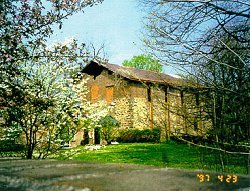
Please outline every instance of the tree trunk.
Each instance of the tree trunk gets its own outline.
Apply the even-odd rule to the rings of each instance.
[[[26,159],[32,159],[33,152],[32,145],[28,145],[28,146],[27,152]]]

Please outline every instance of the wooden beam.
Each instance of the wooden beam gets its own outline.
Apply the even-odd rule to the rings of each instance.
[[[98,101],[99,89],[98,85],[92,85],[91,88],[91,103],[96,103]]]
[[[186,119],[187,121],[186,116],[187,118],[186,113],[186,104],[184,98],[184,92],[182,91],[180,91],[181,103],[181,107],[182,113],[184,124],[185,134],[187,134],[187,122]]]
[[[170,138],[171,127],[170,116],[170,101],[169,90],[169,86],[168,86],[166,87],[165,88],[165,109],[166,113],[165,117],[166,115],[166,120],[165,120],[167,123],[167,136],[169,140]]]
[[[148,85],[147,92],[149,107],[149,121],[150,125],[149,123],[151,129],[153,129],[153,103],[152,99],[153,101],[152,96],[152,88],[149,86]]]
[[[198,121],[198,132],[200,129],[201,134],[203,131],[202,116],[202,108],[200,102],[200,94],[199,92],[195,94],[196,101],[196,105],[198,116],[197,115]]]

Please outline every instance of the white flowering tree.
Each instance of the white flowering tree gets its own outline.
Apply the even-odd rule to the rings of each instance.
[[[108,115],[110,109],[104,101],[100,101],[96,103],[92,103],[88,102],[88,107],[85,108],[87,108],[86,113],[84,120],[84,126],[89,134],[88,137],[93,140],[90,140],[89,143],[95,143],[94,136],[95,129],[100,128],[101,128],[101,124],[99,123],[101,119],[107,115]]]
[[[85,117],[84,121],[90,129],[100,127],[100,126],[99,122],[101,118],[106,116],[109,112],[109,108],[105,102],[103,101],[99,101],[101,102],[93,103],[88,102],[88,106],[86,118]]]
[[[22,140],[26,138],[25,151],[26,158],[32,158],[34,149],[39,153],[38,157],[46,157],[45,153],[50,151],[52,147],[49,143],[47,152],[43,149],[38,151],[38,145],[44,145],[45,141],[38,142],[38,136],[46,134],[49,140],[55,139],[50,134],[60,127],[66,126],[66,124],[73,123],[75,124],[74,120],[69,121],[71,114],[75,112],[73,97],[75,95],[73,89],[73,82],[67,81],[73,74],[75,69],[71,63],[79,63],[80,59],[77,53],[83,47],[77,47],[75,42],[71,48],[64,45],[58,46],[54,51],[46,49],[46,42],[53,33],[53,27],[57,26],[61,29],[64,20],[75,13],[102,2],[104,0],[43,0],[45,1],[37,0],[33,1],[27,0],[18,0],[14,1],[8,0],[0,1],[0,103],[0,139],[17,139]],[[58,128],[52,128],[53,126]]]
[[[70,40],[67,44],[63,43],[59,43],[55,44],[49,48],[46,47],[41,51],[44,55],[44,57],[34,57],[31,61],[23,62],[19,64],[21,71],[26,74],[15,79],[17,86],[23,87],[22,91],[24,95],[21,102],[13,108],[7,112],[5,119],[7,126],[5,135],[15,137],[19,136],[19,140],[25,145],[25,154],[26,158],[32,158],[34,155],[38,158],[45,158],[52,152],[59,148],[62,142],[68,142],[79,129],[82,128],[82,117],[81,113],[87,108],[87,103],[84,101],[87,90],[85,85],[86,81],[77,78],[77,73],[80,69],[79,62],[81,57],[76,50],[80,50],[75,40]]]
[[[85,118],[83,119],[84,123],[84,127],[86,128],[88,132],[92,132],[93,133],[90,138],[89,136],[89,138],[94,139],[94,133],[98,133],[100,137],[100,139],[108,144],[118,135],[118,132],[116,128],[119,127],[119,122],[113,117],[112,116],[113,110],[113,106],[107,105],[106,101],[100,101],[98,102],[93,104],[89,102],[88,101],[88,105],[86,108],[86,113],[87,111]],[[96,143],[96,140],[90,140],[90,143]]]

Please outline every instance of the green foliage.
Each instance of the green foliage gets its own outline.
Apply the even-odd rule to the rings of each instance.
[[[158,60],[154,59],[152,55],[148,54],[146,55],[142,54],[142,55],[135,56],[130,60],[123,60],[125,61],[121,64],[124,66],[133,67],[138,69],[149,70],[157,72],[161,72],[163,71],[162,66],[159,62]]]
[[[11,152],[9,151],[18,152],[23,151],[25,149],[24,145],[16,143],[14,142],[16,141],[10,140],[1,140],[0,143],[0,152]]]
[[[160,142],[160,129],[148,129],[144,130],[132,129],[128,129],[126,130],[122,130],[119,132],[119,136],[118,141],[120,142],[129,143],[142,142],[140,143],[147,142],[156,142],[154,143]]]
[[[117,129],[119,126],[119,122],[113,117],[109,115],[106,116],[101,118],[99,122],[100,126],[101,125],[99,133],[100,133],[101,139],[103,139],[107,141],[107,143],[110,143],[113,139],[114,141],[116,134],[117,136]]]
[[[0,133],[0,138],[3,138],[4,136],[4,140],[11,140],[17,142],[21,141],[20,140],[20,137],[22,133],[22,130],[20,126],[19,127],[17,123],[13,123],[12,126],[6,127],[1,128]]]

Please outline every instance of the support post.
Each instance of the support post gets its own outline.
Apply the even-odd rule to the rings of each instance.
[[[202,132],[201,133],[201,136],[203,131],[202,116],[202,107],[200,103],[200,95],[199,91],[196,95],[196,106],[198,110],[198,118],[197,116],[198,120],[198,131]]]
[[[187,119],[186,112],[186,105],[184,99],[184,93],[181,89],[180,93],[181,101],[181,107],[182,113],[184,124],[185,134],[187,134],[187,121],[186,117]]]
[[[165,87],[165,109],[166,113],[165,117],[166,115],[166,120],[165,120],[167,123],[167,138],[170,139],[171,126],[170,119],[170,103],[169,90],[169,86]]]
[[[153,108],[152,93],[152,88],[149,86],[147,89],[148,98],[149,108],[149,123],[151,124],[149,124],[151,129],[153,129]]]

